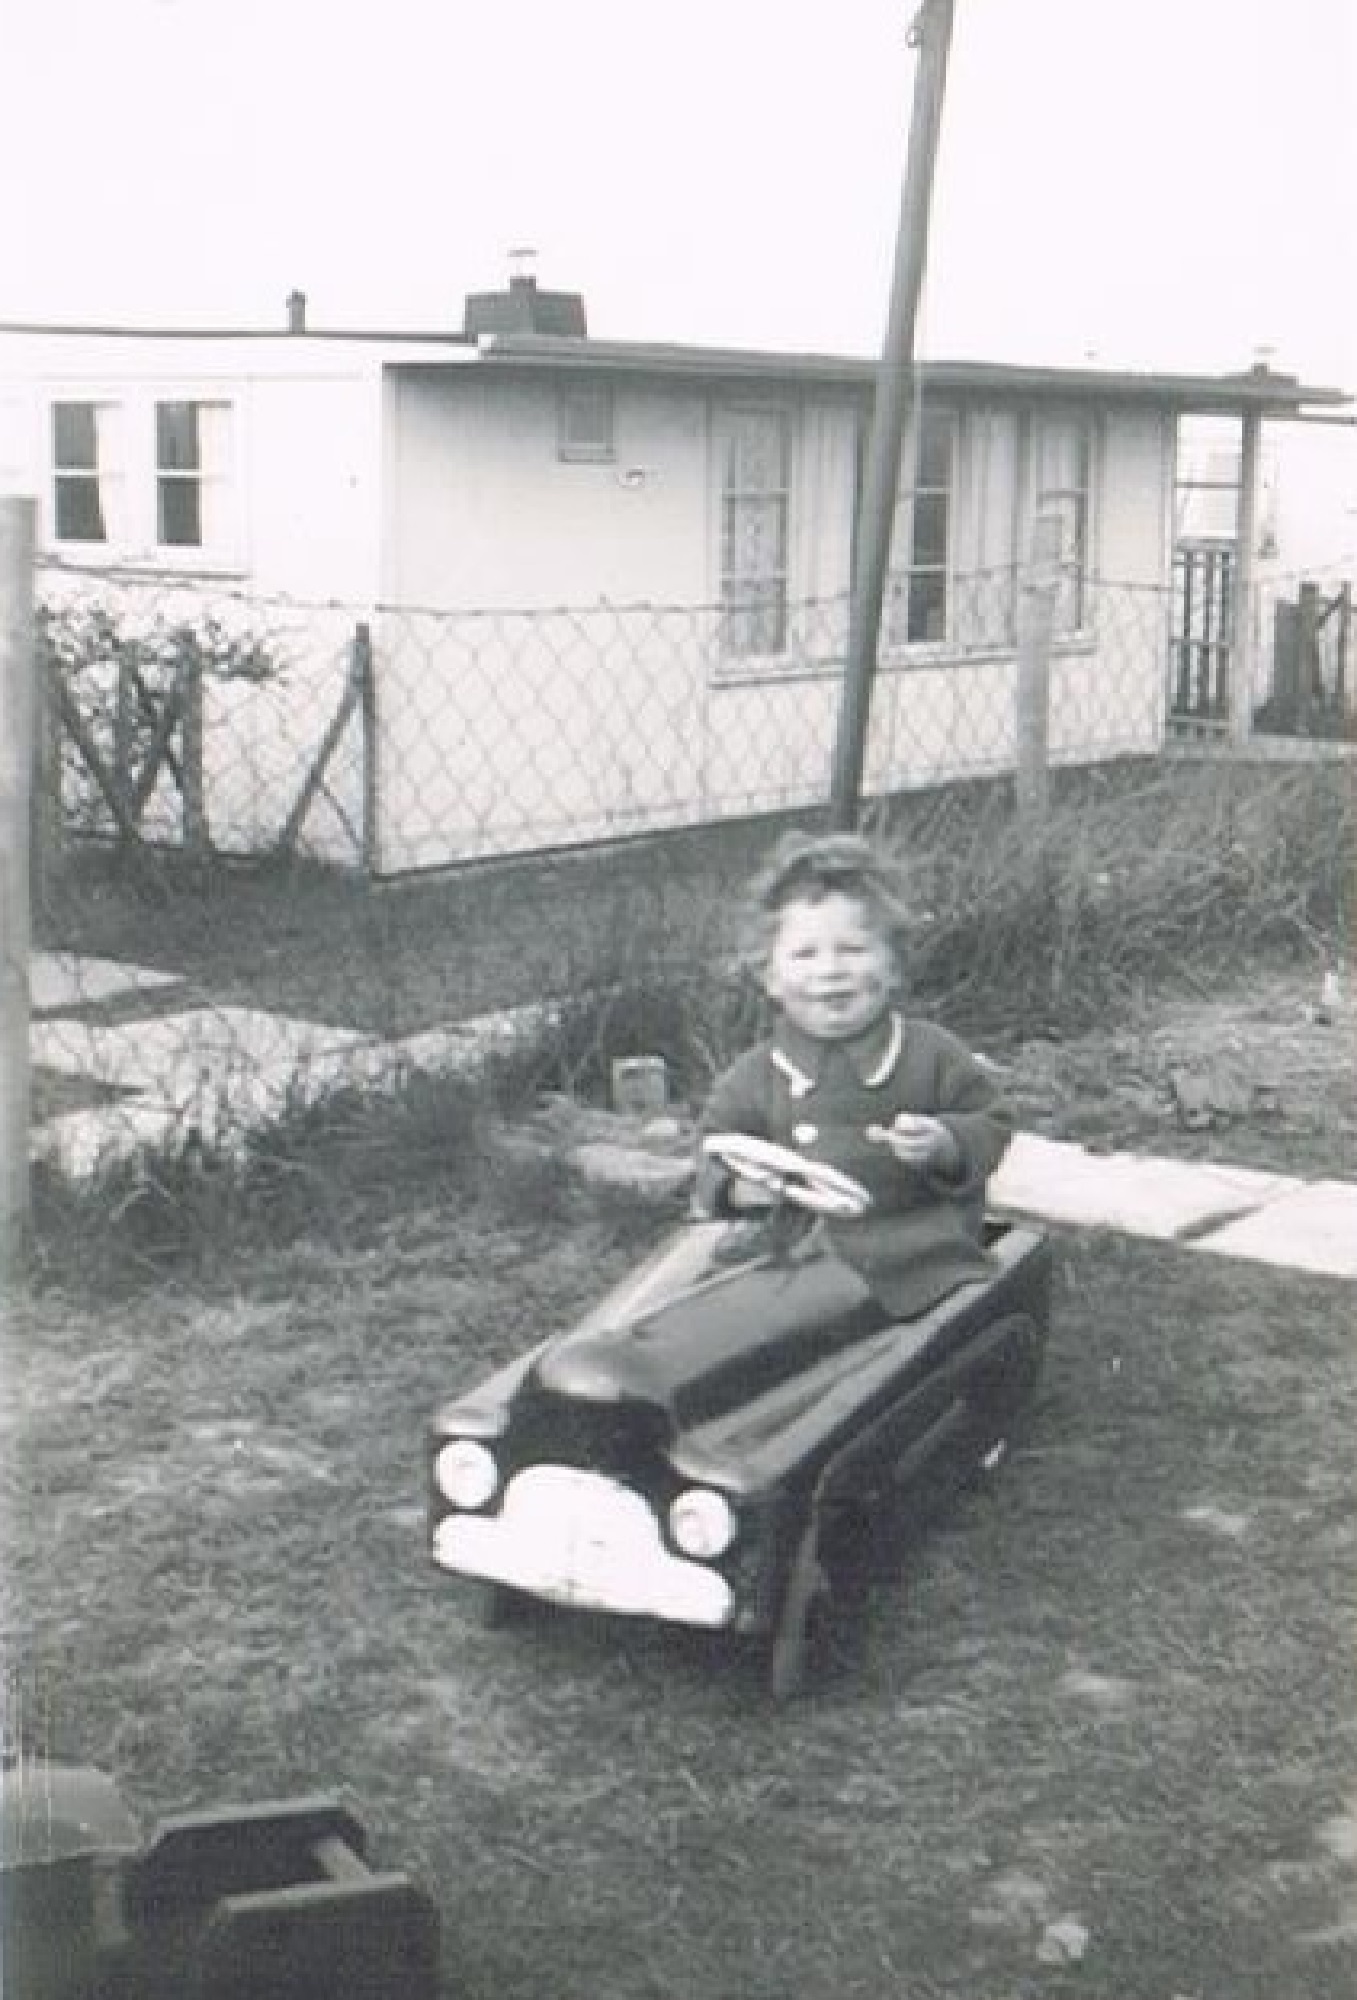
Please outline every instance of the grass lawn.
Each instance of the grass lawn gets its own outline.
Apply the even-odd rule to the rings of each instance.
[[[584,1194],[577,1209],[515,1226],[504,1210],[416,1209],[349,1246],[304,1244],[260,1255],[213,1287],[162,1285],[112,1301],[36,1292],[8,1315],[0,1429],[0,1559],[11,1692],[38,1748],[105,1767],[141,1815],[341,1786],[352,1790],[381,1863],[406,1869],[442,1908],[447,1991],[473,2000],[1045,2000],[1351,2000],[1357,1974],[1357,1468],[1357,1355],[1348,1287],[1102,1235],[1066,1239],[1049,1365],[1031,1436],[988,1491],[965,1502],[873,1596],[859,1673],[803,1705],[774,1711],[749,1665],[711,1638],[548,1612],[507,1633],[482,1632],[458,1589],[427,1566],[421,1536],[421,1430],[431,1406],[585,1302],[636,1253]]]

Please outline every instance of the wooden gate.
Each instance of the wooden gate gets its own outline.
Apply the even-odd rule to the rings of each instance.
[[[1233,544],[1204,541],[1182,541],[1175,550],[1168,715],[1171,730],[1193,734],[1226,730],[1229,725],[1234,586],[1237,554]]]
[[[1315,582],[1301,583],[1295,601],[1279,600],[1274,609],[1272,682],[1269,696],[1257,715],[1257,726],[1269,733],[1302,736],[1340,737],[1351,733],[1349,666],[1352,624],[1352,586],[1346,583],[1327,598]]]

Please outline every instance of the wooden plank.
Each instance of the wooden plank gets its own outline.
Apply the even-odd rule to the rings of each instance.
[[[165,704],[173,704],[177,718],[183,711],[186,674],[181,664],[162,705],[158,705],[154,696],[137,669],[131,671],[139,712],[158,735]],[[184,784],[183,767],[167,739],[162,752],[164,762],[182,796]],[[138,790],[145,782],[148,768],[144,766],[138,784]],[[153,763],[152,753],[148,750],[148,757]]]
[[[346,686],[341,702],[326,731],[319,750],[276,843],[279,851],[285,853],[294,851],[301,828],[324,779],[325,773],[348,724],[363,695],[363,678],[360,649],[355,638]]]
[[[204,680],[201,661],[194,653],[188,653],[181,662],[186,677],[182,725],[182,763],[180,787],[183,804],[183,840],[186,853],[204,855],[208,846],[208,832],[205,805],[204,769]]]
[[[140,773],[130,795],[129,806],[139,823],[156,784],[163,763],[176,779],[182,796],[182,768],[170,750],[170,739],[182,716],[184,705],[185,674],[181,667],[157,714],[154,703],[137,676],[139,703],[155,727]]]
[[[141,836],[137,820],[131,813],[113,774],[105,762],[63,675],[58,673],[56,680],[56,700],[61,722],[73,741],[96,784],[119,830],[131,844],[140,844]]]

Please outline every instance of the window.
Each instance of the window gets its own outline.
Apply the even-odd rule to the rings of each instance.
[[[747,407],[724,410],[717,425],[721,472],[721,651],[726,658],[744,659],[781,655],[787,645],[790,451],[790,424],[784,410]]]
[[[92,402],[56,402],[52,408],[52,451],[55,536],[60,541],[103,543],[108,540],[105,483],[108,475],[107,454],[110,411]]]
[[[972,490],[964,511],[971,525],[972,543],[965,557],[954,557],[948,643],[960,651],[985,651],[1011,648],[1016,636],[1017,570],[1015,551],[1020,509],[1019,465],[1023,462],[1021,448],[1026,431],[1017,410],[1003,405],[981,405],[961,416],[958,452],[965,474]],[[961,517],[964,508],[958,496],[957,515]]]
[[[1032,435],[1034,516],[1054,516],[1060,524],[1059,543],[1060,577],[1055,606],[1054,631],[1065,634],[1081,631],[1085,623],[1089,553],[1089,499],[1091,455],[1091,424],[1085,414],[1040,414],[1035,421]]]
[[[614,419],[612,386],[606,383],[580,382],[562,385],[558,393],[558,457],[564,461],[609,462],[614,458]]]
[[[161,547],[221,548],[225,539],[224,505],[227,483],[231,409],[222,404],[175,401],[155,404],[156,481],[156,541]]]
[[[947,640],[949,621],[949,569],[956,432],[956,413],[943,409],[920,409],[904,456],[910,485],[902,487],[897,499],[883,617],[885,643],[894,646]]]

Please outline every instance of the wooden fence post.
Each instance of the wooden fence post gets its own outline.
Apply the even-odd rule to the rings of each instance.
[[[35,504],[31,499],[4,498],[0,500],[0,1295],[5,1291],[26,1246],[30,1217],[29,1147],[32,1090],[29,1046],[30,860],[31,794],[34,760],[34,678],[33,583]]]
[[[364,621],[356,625],[353,644],[354,669],[359,679],[362,782],[361,866],[365,877],[371,881],[379,871],[381,850],[380,807],[376,691],[370,626]]]
[[[46,649],[37,643],[33,645],[33,756],[31,782],[29,883],[31,912],[47,914],[51,907],[53,886],[60,864],[64,839],[62,804],[60,719],[52,687],[53,667]]]
[[[1061,550],[1062,522],[1056,514],[1041,514],[1033,521],[1029,561],[1019,580],[1015,701],[1016,795],[1020,818],[1033,826],[1045,818],[1049,793],[1049,668]]]
[[[1230,612],[1229,699],[1229,734],[1235,744],[1246,743],[1252,732],[1255,601],[1254,570],[1261,472],[1261,412],[1256,405],[1241,412],[1240,482],[1237,507],[1235,564]]]
[[[1319,637],[1320,619],[1318,586],[1312,581],[1304,581],[1299,586],[1298,609],[1296,733],[1307,737],[1311,732],[1314,702],[1319,678]]]
[[[1347,703],[1347,670],[1352,621],[1352,585],[1345,581],[1340,590],[1338,636],[1335,665],[1334,704],[1340,729],[1345,727]]]
[[[207,852],[207,824],[204,790],[204,678],[202,660],[196,648],[191,648],[185,659],[184,695],[181,730],[181,790],[183,805],[183,843],[186,853],[200,858]]]

